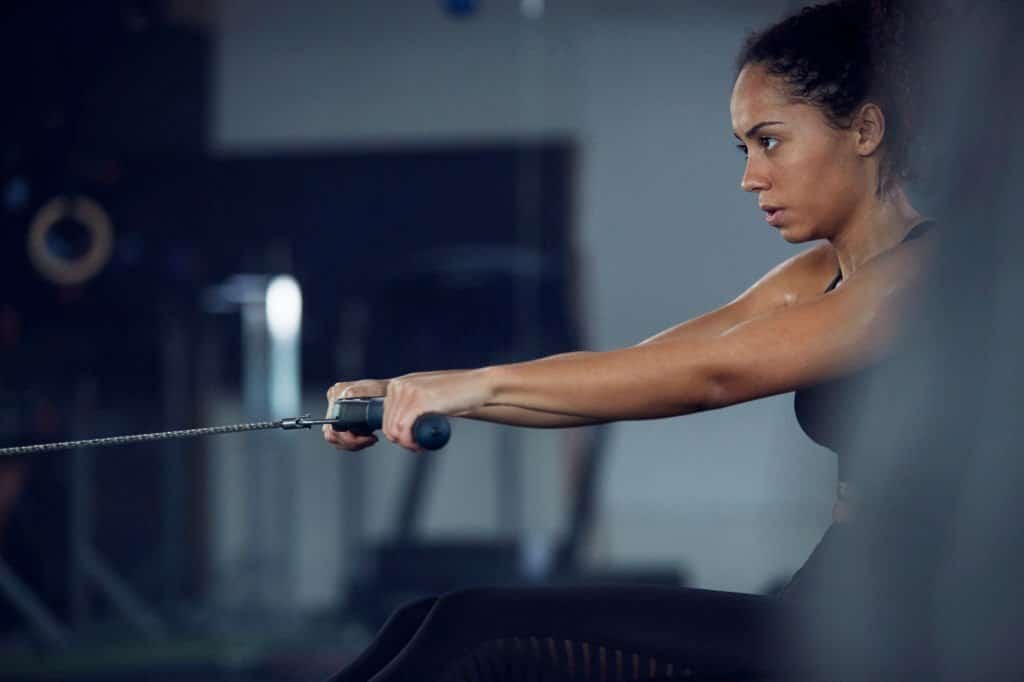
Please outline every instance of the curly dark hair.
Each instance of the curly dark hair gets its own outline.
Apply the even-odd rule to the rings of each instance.
[[[736,76],[748,64],[760,64],[771,74],[782,78],[792,99],[816,106],[823,112],[829,125],[846,130],[853,124],[853,116],[863,104],[872,101],[882,109],[886,122],[877,195],[882,198],[896,186],[916,177],[911,167],[910,152],[914,128],[919,114],[913,94],[914,79],[908,33],[911,4],[894,0],[839,0],[826,4],[809,6],[765,30],[752,32],[746,39],[736,61]]]

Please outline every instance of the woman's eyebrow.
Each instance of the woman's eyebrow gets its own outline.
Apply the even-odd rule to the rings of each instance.
[[[748,130],[745,135],[746,138],[749,138],[756,134],[761,128],[772,125],[784,125],[784,123],[780,121],[764,121],[755,125]],[[734,132],[734,137],[741,139],[738,135]]]

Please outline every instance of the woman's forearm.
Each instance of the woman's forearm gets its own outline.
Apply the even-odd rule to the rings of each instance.
[[[513,406],[494,405],[481,407],[458,416],[470,419],[514,426],[538,428],[566,428],[591,425],[603,423],[605,420],[575,415],[545,412],[521,408]]]
[[[585,420],[604,421],[659,418],[701,411],[711,406],[712,382],[699,359],[701,352],[700,343],[688,338],[687,343],[671,342],[635,346],[630,348],[601,352],[580,352],[557,355],[527,362],[495,366],[485,369],[490,397],[488,407],[502,407],[573,416]]]
[[[457,416],[474,420],[513,426],[550,429],[557,428],[568,428],[603,423],[603,420],[575,415],[538,411],[512,406],[495,405],[479,407]],[[418,372],[413,376],[422,376],[455,373],[467,370],[445,370]],[[385,387],[390,380],[385,380]]]

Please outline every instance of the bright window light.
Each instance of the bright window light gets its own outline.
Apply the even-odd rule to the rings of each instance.
[[[285,340],[294,339],[298,334],[301,325],[302,309],[302,297],[300,287],[294,278],[288,275],[280,275],[273,278],[269,283],[266,294],[266,313],[269,330],[272,337],[277,340]]]

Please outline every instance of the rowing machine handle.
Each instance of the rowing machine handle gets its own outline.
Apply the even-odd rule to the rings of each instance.
[[[383,420],[383,398],[347,398],[335,400],[327,417],[335,421],[330,425],[334,431],[348,431],[358,435],[368,435],[381,428]],[[426,450],[439,450],[448,442],[451,432],[449,420],[442,414],[428,413],[420,416],[413,425],[412,432],[414,441]]]

